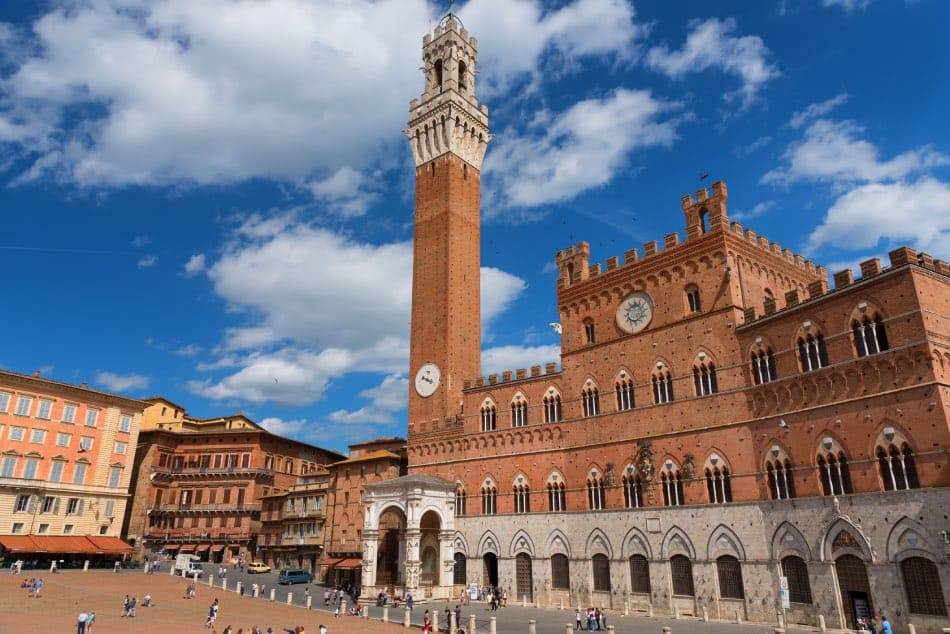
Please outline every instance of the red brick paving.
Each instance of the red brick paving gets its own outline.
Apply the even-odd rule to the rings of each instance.
[[[235,633],[242,627],[247,634],[251,625],[259,625],[264,631],[270,626],[278,634],[299,625],[305,627],[307,634],[316,634],[319,623],[327,624],[330,634],[358,633],[375,634],[394,634],[404,629],[400,626],[346,616],[336,620],[325,613],[313,612],[297,607],[240,597],[236,593],[213,589],[199,582],[196,599],[184,599],[184,582],[168,575],[146,575],[142,573],[72,572],[39,575],[45,583],[41,598],[32,600],[18,584],[31,576],[28,571],[21,575],[0,574],[0,634],[74,633],[77,617],[83,609],[95,611],[96,615],[94,634],[111,634],[115,632],[133,632],[137,634],[210,632],[203,627],[208,606],[216,596],[221,606],[216,626],[219,633],[230,623]],[[150,608],[139,607],[135,619],[121,618],[121,606],[126,593],[136,596],[139,603],[146,592],[150,593],[156,605]]]

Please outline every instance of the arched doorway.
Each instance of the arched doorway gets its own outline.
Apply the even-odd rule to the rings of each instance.
[[[498,563],[497,556],[493,553],[486,553],[483,557],[483,583],[493,587],[498,587]]]
[[[421,563],[420,578],[420,586],[440,586],[439,569],[439,534],[441,526],[441,520],[437,513],[431,510],[422,515],[420,522],[420,559]]]
[[[527,597],[527,601],[533,601],[532,561],[530,556],[525,553],[521,553],[516,556],[516,580],[517,598],[522,598]]]
[[[853,555],[842,555],[835,560],[835,565],[841,598],[848,627],[857,630],[857,619],[870,617],[874,614],[865,562]]]
[[[377,559],[376,580],[376,586],[396,586],[400,580],[400,568],[401,552],[406,526],[406,518],[401,510],[391,506],[383,512],[379,521],[379,542]]]
[[[467,585],[467,580],[466,568],[467,560],[465,554],[460,552],[456,552],[453,557],[454,561],[453,580],[454,585]]]

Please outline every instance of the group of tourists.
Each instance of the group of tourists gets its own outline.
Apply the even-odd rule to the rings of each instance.
[[[887,617],[882,614],[878,621],[871,617],[861,618],[857,619],[858,630],[864,632],[868,632],[871,634],[893,634],[893,628]]]
[[[605,609],[589,607],[585,615],[578,607],[575,611],[575,629],[579,631],[581,630],[592,631],[607,631],[607,613]]]
[[[77,634],[91,634],[93,629],[94,624],[96,617],[96,612],[89,610],[91,611],[83,611],[78,615],[77,628]]]
[[[39,578],[29,578],[20,583],[20,588],[28,589],[28,597],[35,598],[39,598],[44,584],[43,580]]]

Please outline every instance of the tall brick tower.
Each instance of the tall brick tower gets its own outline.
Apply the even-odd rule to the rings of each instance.
[[[486,106],[478,104],[475,93],[477,41],[467,33],[456,16],[449,13],[423,41],[424,90],[420,99],[411,101],[407,132],[416,167],[413,282],[410,361],[409,432],[435,429],[460,412],[463,380],[480,374],[480,170],[490,136]]]

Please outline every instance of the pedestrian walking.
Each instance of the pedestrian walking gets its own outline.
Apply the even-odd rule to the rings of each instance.
[[[328,588],[324,593],[324,603],[325,607],[329,605],[330,592]]]
[[[406,598],[406,604],[407,608],[411,611],[413,608],[413,597],[411,593],[407,593]]]
[[[579,631],[583,629],[582,625],[580,609],[576,607],[575,612],[575,630]]]
[[[86,624],[86,631],[85,629],[86,634],[92,634],[93,626],[96,618],[96,614],[94,611],[90,611],[88,617]]]
[[[428,610],[425,610],[423,619],[422,634],[431,634],[431,626],[429,612]]]
[[[602,608],[601,609],[601,627],[605,632],[607,629],[607,614],[606,609]]]
[[[86,626],[88,619],[89,615],[84,610],[78,615],[77,628],[77,634],[85,634],[86,630]]]
[[[114,565],[114,573],[119,573],[121,567],[121,563],[118,561],[116,561]]]
[[[461,627],[462,622],[461,619],[462,615],[461,610],[459,605],[456,605],[455,610],[456,627]]]
[[[130,598],[128,616],[131,618],[136,616],[136,604],[137,602],[134,596]]]
[[[881,618],[881,634],[893,634],[893,630],[891,625],[886,616],[882,615]]]

